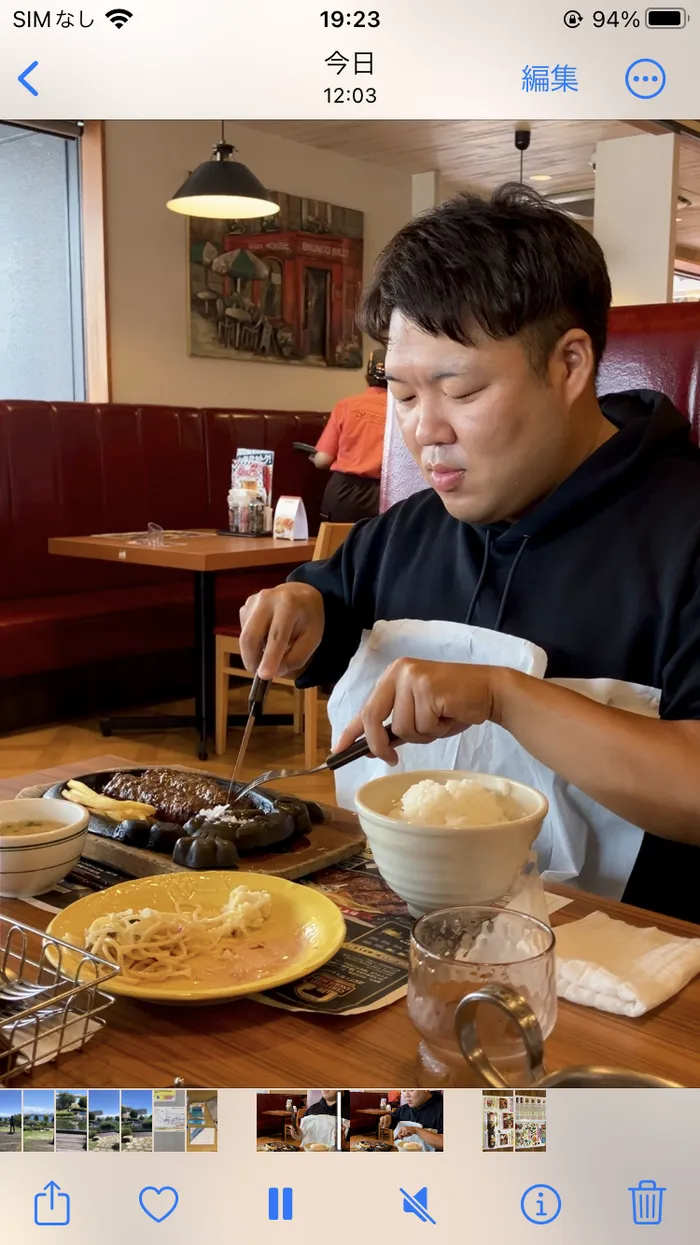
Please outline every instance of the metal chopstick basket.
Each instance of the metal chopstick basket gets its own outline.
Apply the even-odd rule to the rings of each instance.
[[[0,1086],[15,1077],[25,1076],[41,1063],[52,1061],[68,1051],[79,1051],[105,1024],[103,1013],[115,1000],[101,988],[120,971],[113,964],[31,927],[0,914]]]
[[[510,987],[490,983],[465,996],[456,1009],[455,1022],[457,1041],[465,1059],[482,1084],[497,1089],[519,1088],[508,1084],[494,1066],[481,1045],[477,1029],[477,1013],[480,1005],[485,1004],[497,1007],[519,1031],[524,1046],[531,1086],[539,1088],[681,1088],[677,1084],[649,1074],[620,1069],[595,1066],[572,1066],[547,1075],[544,1066],[544,1043],[540,1025],[529,1003]]]

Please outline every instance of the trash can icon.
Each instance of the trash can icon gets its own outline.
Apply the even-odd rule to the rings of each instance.
[[[663,1198],[666,1188],[658,1186],[654,1180],[639,1181],[638,1186],[629,1189],[632,1195],[633,1221],[635,1225],[658,1225],[662,1223],[663,1205]]]

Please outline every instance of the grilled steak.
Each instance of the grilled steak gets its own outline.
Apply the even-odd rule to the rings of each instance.
[[[152,768],[139,775],[122,772],[114,774],[102,791],[108,797],[133,800],[154,806],[159,819],[183,824],[202,810],[215,808],[225,802],[225,789],[212,777],[189,772],[181,772],[164,768]]]

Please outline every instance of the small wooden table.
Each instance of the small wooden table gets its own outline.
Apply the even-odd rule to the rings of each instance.
[[[214,711],[214,660],[215,582],[217,572],[275,565],[295,564],[312,560],[316,539],[297,541],[218,535],[215,531],[202,530],[201,534],[185,539],[181,543],[159,546],[129,543],[129,537],[140,534],[99,535],[79,537],[56,537],[49,540],[49,552],[61,556],[94,559],[188,571],[194,575],[194,622],[196,662],[195,715],[131,717],[102,720],[102,734],[109,737],[114,729],[129,731],[142,729],[157,730],[195,726],[199,736],[198,758],[206,761]],[[260,720],[272,726],[291,719],[277,715],[266,715]],[[232,725],[241,723],[241,719],[232,719]]]
[[[377,1138],[380,1138],[380,1122],[382,1117],[391,1116],[391,1108],[387,1107],[388,1108],[358,1108],[357,1114],[366,1114],[377,1117]]]

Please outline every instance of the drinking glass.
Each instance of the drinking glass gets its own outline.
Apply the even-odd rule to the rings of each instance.
[[[408,996],[408,1013],[421,1038],[418,1050],[418,1085],[426,1088],[474,1086],[479,1083],[461,1053],[455,1031],[455,1012],[462,998],[488,984],[510,987],[531,1006],[545,1039],[552,1033],[556,1019],[555,936],[547,924],[522,912],[487,906],[465,906],[436,911],[421,918],[415,925],[411,939]],[[480,1044],[496,1070],[511,1084],[528,1085],[532,1079],[519,1029],[499,1007],[481,1006],[477,1023]]]
[[[164,530],[161,525],[154,523],[149,523],[147,530],[147,542],[150,547],[164,547]]]

